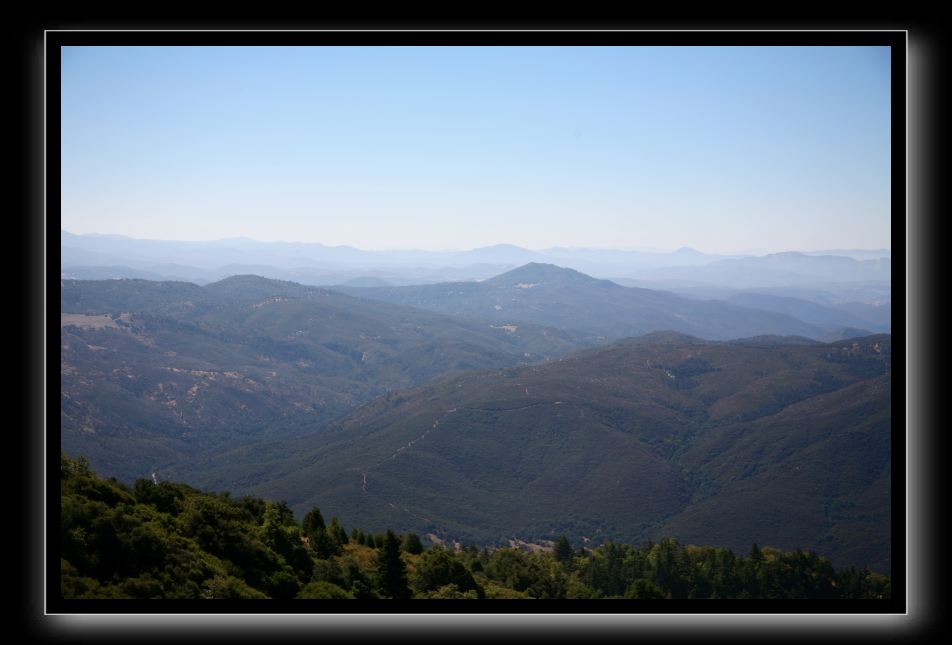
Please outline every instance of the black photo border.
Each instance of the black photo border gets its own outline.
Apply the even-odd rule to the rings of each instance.
[[[894,376],[898,385],[893,414],[893,600],[874,604],[867,602],[720,601],[710,609],[698,609],[698,601],[670,601],[637,609],[622,601],[513,603],[399,603],[388,601],[351,606],[316,607],[311,603],[246,602],[214,604],[214,608],[170,601],[92,601],[66,601],[59,597],[59,565],[54,548],[58,517],[58,427],[55,420],[58,333],[54,298],[59,292],[59,247],[51,241],[59,215],[59,47],[66,45],[772,45],[884,45],[892,48],[892,241],[894,302],[902,304],[929,291],[924,279],[907,295],[907,266],[914,272],[925,259],[929,239],[907,240],[907,227],[913,226],[912,236],[919,236],[924,212],[935,206],[925,196],[930,173],[909,177],[909,129],[923,142],[922,122],[913,123],[912,115],[931,125],[937,120],[931,106],[932,91],[927,83],[934,46],[928,38],[916,42],[902,26],[873,29],[646,29],[623,27],[532,29],[524,28],[356,29],[352,28],[276,29],[94,29],[48,26],[42,33],[42,48],[28,38],[26,94],[34,125],[40,108],[43,145],[36,149],[36,128],[28,132],[25,188],[42,191],[41,208],[30,210],[42,219],[31,219],[24,231],[27,256],[41,248],[45,273],[25,295],[34,312],[45,310],[25,336],[31,339],[46,331],[39,343],[45,364],[33,362],[27,381],[34,385],[45,366],[44,397],[28,389],[30,403],[45,403],[45,419],[33,418],[30,448],[36,449],[37,437],[44,437],[45,481],[31,508],[45,507],[45,516],[34,515],[29,526],[36,528],[42,518],[45,529],[24,544],[43,547],[43,576],[30,569],[34,586],[28,613],[41,612],[32,627],[47,634],[148,632],[174,634],[184,629],[233,633],[236,638],[270,633],[280,616],[285,628],[313,634],[397,633],[424,628],[487,635],[499,630],[567,636],[602,630],[617,634],[662,635],[681,633],[714,636],[729,630],[733,637],[813,633],[860,634],[871,640],[923,628],[935,619],[933,581],[918,554],[910,553],[908,511],[925,514],[926,495],[907,508],[907,464],[915,457],[926,458],[915,466],[933,476],[929,453],[917,442],[934,439],[919,421],[928,411],[907,409],[907,395],[920,404],[928,389],[909,391],[907,315],[900,307],[893,320]],[[914,52],[917,95],[909,99],[908,53]],[[927,530],[912,536],[916,548],[932,555]],[[925,334],[927,325],[913,316],[911,336]],[[929,158],[928,142],[912,156]],[[919,257],[907,257],[906,250],[915,241]],[[30,451],[25,463],[42,465]],[[45,293],[45,303],[36,303],[37,292]],[[919,197],[906,192],[910,180]],[[907,455],[908,440],[918,443]],[[35,174],[42,166],[42,182]],[[917,344],[909,350],[918,356]]]

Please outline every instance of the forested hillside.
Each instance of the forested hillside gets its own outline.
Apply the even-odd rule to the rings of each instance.
[[[676,534],[694,542],[744,549],[753,541],[785,548],[812,548],[841,564],[867,565],[888,575],[891,565],[891,339],[887,334],[827,344],[788,338],[759,338],[720,344],[672,333],[659,333],[576,354],[543,364],[441,377],[421,387],[378,398],[317,434],[285,442],[262,443],[194,461],[187,480],[211,488],[234,488],[228,481],[249,482],[240,492],[287,500],[296,513],[318,504],[345,519],[377,531],[390,527],[476,544],[504,544],[509,537],[538,543],[564,534],[574,541],[638,541]]]
[[[143,599],[309,599],[313,600],[413,598],[472,599],[570,599],[759,598],[884,599],[892,596],[888,577],[854,567],[836,570],[827,559],[810,552],[780,550],[753,544],[748,555],[737,555],[725,548],[685,545],[670,537],[636,546],[611,542],[589,550],[560,537],[549,550],[527,552],[511,548],[492,549],[424,547],[417,534],[371,534],[354,527],[348,533],[335,516],[328,523],[315,506],[298,522],[285,503],[251,497],[233,498],[227,493],[206,493],[182,484],[139,480],[132,486],[99,477],[84,459],[61,455],[61,592],[64,599],[138,598]]]
[[[238,276],[202,287],[187,283],[137,280],[67,281],[61,282],[61,425],[63,450],[86,455],[98,469],[129,481],[148,475],[156,468],[252,440],[276,439],[316,431],[322,424],[387,391],[417,385],[444,373],[541,361],[567,353],[580,345],[561,331],[529,325],[504,328],[395,305],[363,300],[324,289],[250,276]]]

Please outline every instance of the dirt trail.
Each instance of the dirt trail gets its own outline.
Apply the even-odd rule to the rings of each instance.
[[[431,431],[439,427],[441,419],[443,421],[458,410],[454,407],[446,412],[441,418],[434,421],[431,426],[418,437],[401,446],[388,457],[364,469],[359,469],[362,479],[361,487],[363,492],[368,495],[372,494],[368,491],[368,472],[381,465],[394,459],[403,452],[426,437]],[[431,523],[430,519],[415,513],[398,501],[387,500],[382,498],[380,499],[390,507],[404,512],[414,517],[425,521]]]
[[[541,401],[512,408],[493,409],[473,408],[466,407],[449,409],[442,417],[434,421],[421,435],[395,450],[390,456],[366,468],[354,468],[361,473],[361,490],[368,495],[374,495],[389,507],[406,513],[429,524],[433,521],[409,509],[402,500],[388,499],[377,493],[371,493],[368,489],[368,472],[381,465],[392,460],[426,437],[431,431],[439,427],[441,421],[445,420],[459,409],[472,411],[493,412],[506,412],[522,410],[543,405],[561,405],[563,401]],[[442,527],[438,527],[439,532],[445,532]]]

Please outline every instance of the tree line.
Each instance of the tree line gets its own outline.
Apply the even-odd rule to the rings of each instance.
[[[510,598],[565,599],[603,598],[640,599],[693,598],[891,598],[889,577],[854,567],[835,569],[828,559],[811,552],[787,551],[754,545],[745,556],[720,547],[683,545],[671,537],[636,545],[608,542],[593,549],[574,546],[562,535],[550,551],[532,553],[510,548],[426,547],[415,533],[346,531],[335,516],[326,522],[319,508],[312,508],[299,524],[286,503],[200,491],[185,484],[138,479],[132,486],[97,476],[83,456],[75,459],[61,453],[61,591],[64,598],[209,599],[213,598],[336,599],[434,598],[485,599]]]

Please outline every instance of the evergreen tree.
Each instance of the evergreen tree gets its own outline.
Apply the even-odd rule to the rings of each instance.
[[[348,543],[348,538],[346,533],[340,524],[336,516],[331,518],[331,522],[328,528],[328,532],[332,539],[337,545],[339,548]]]
[[[319,507],[315,507],[310,511],[308,512],[304,518],[302,526],[304,533],[309,536],[318,529],[325,529],[325,523]]]
[[[567,538],[562,534],[558,539],[553,550],[553,555],[558,562],[565,562],[571,559],[573,552],[572,548]]]
[[[763,554],[761,550],[757,544],[753,543],[751,547],[750,553],[749,557],[752,562],[759,562],[763,560]]]
[[[309,544],[319,559],[326,559],[340,554],[342,550],[341,546],[332,535],[328,529],[324,528],[317,528],[309,537]]]
[[[407,533],[403,538],[401,544],[402,550],[410,554],[421,554],[423,551],[423,546],[418,536],[414,533]]]
[[[305,517],[302,525],[302,529],[308,539],[309,546],[320,559],[326,559],[340,554],[342,550],[342,545],[347,542],[347,538],[335,516],[329,526],[325,526],[324,520],[319,508],[315,506]]]
[[[378,556],[378,588],[383,596],[393,598],[409,598],[411,594],[407,582],[407,574],[406,567],[400,555],[400,543],[393,531],[389,528],[383,540],[382,548]]]

